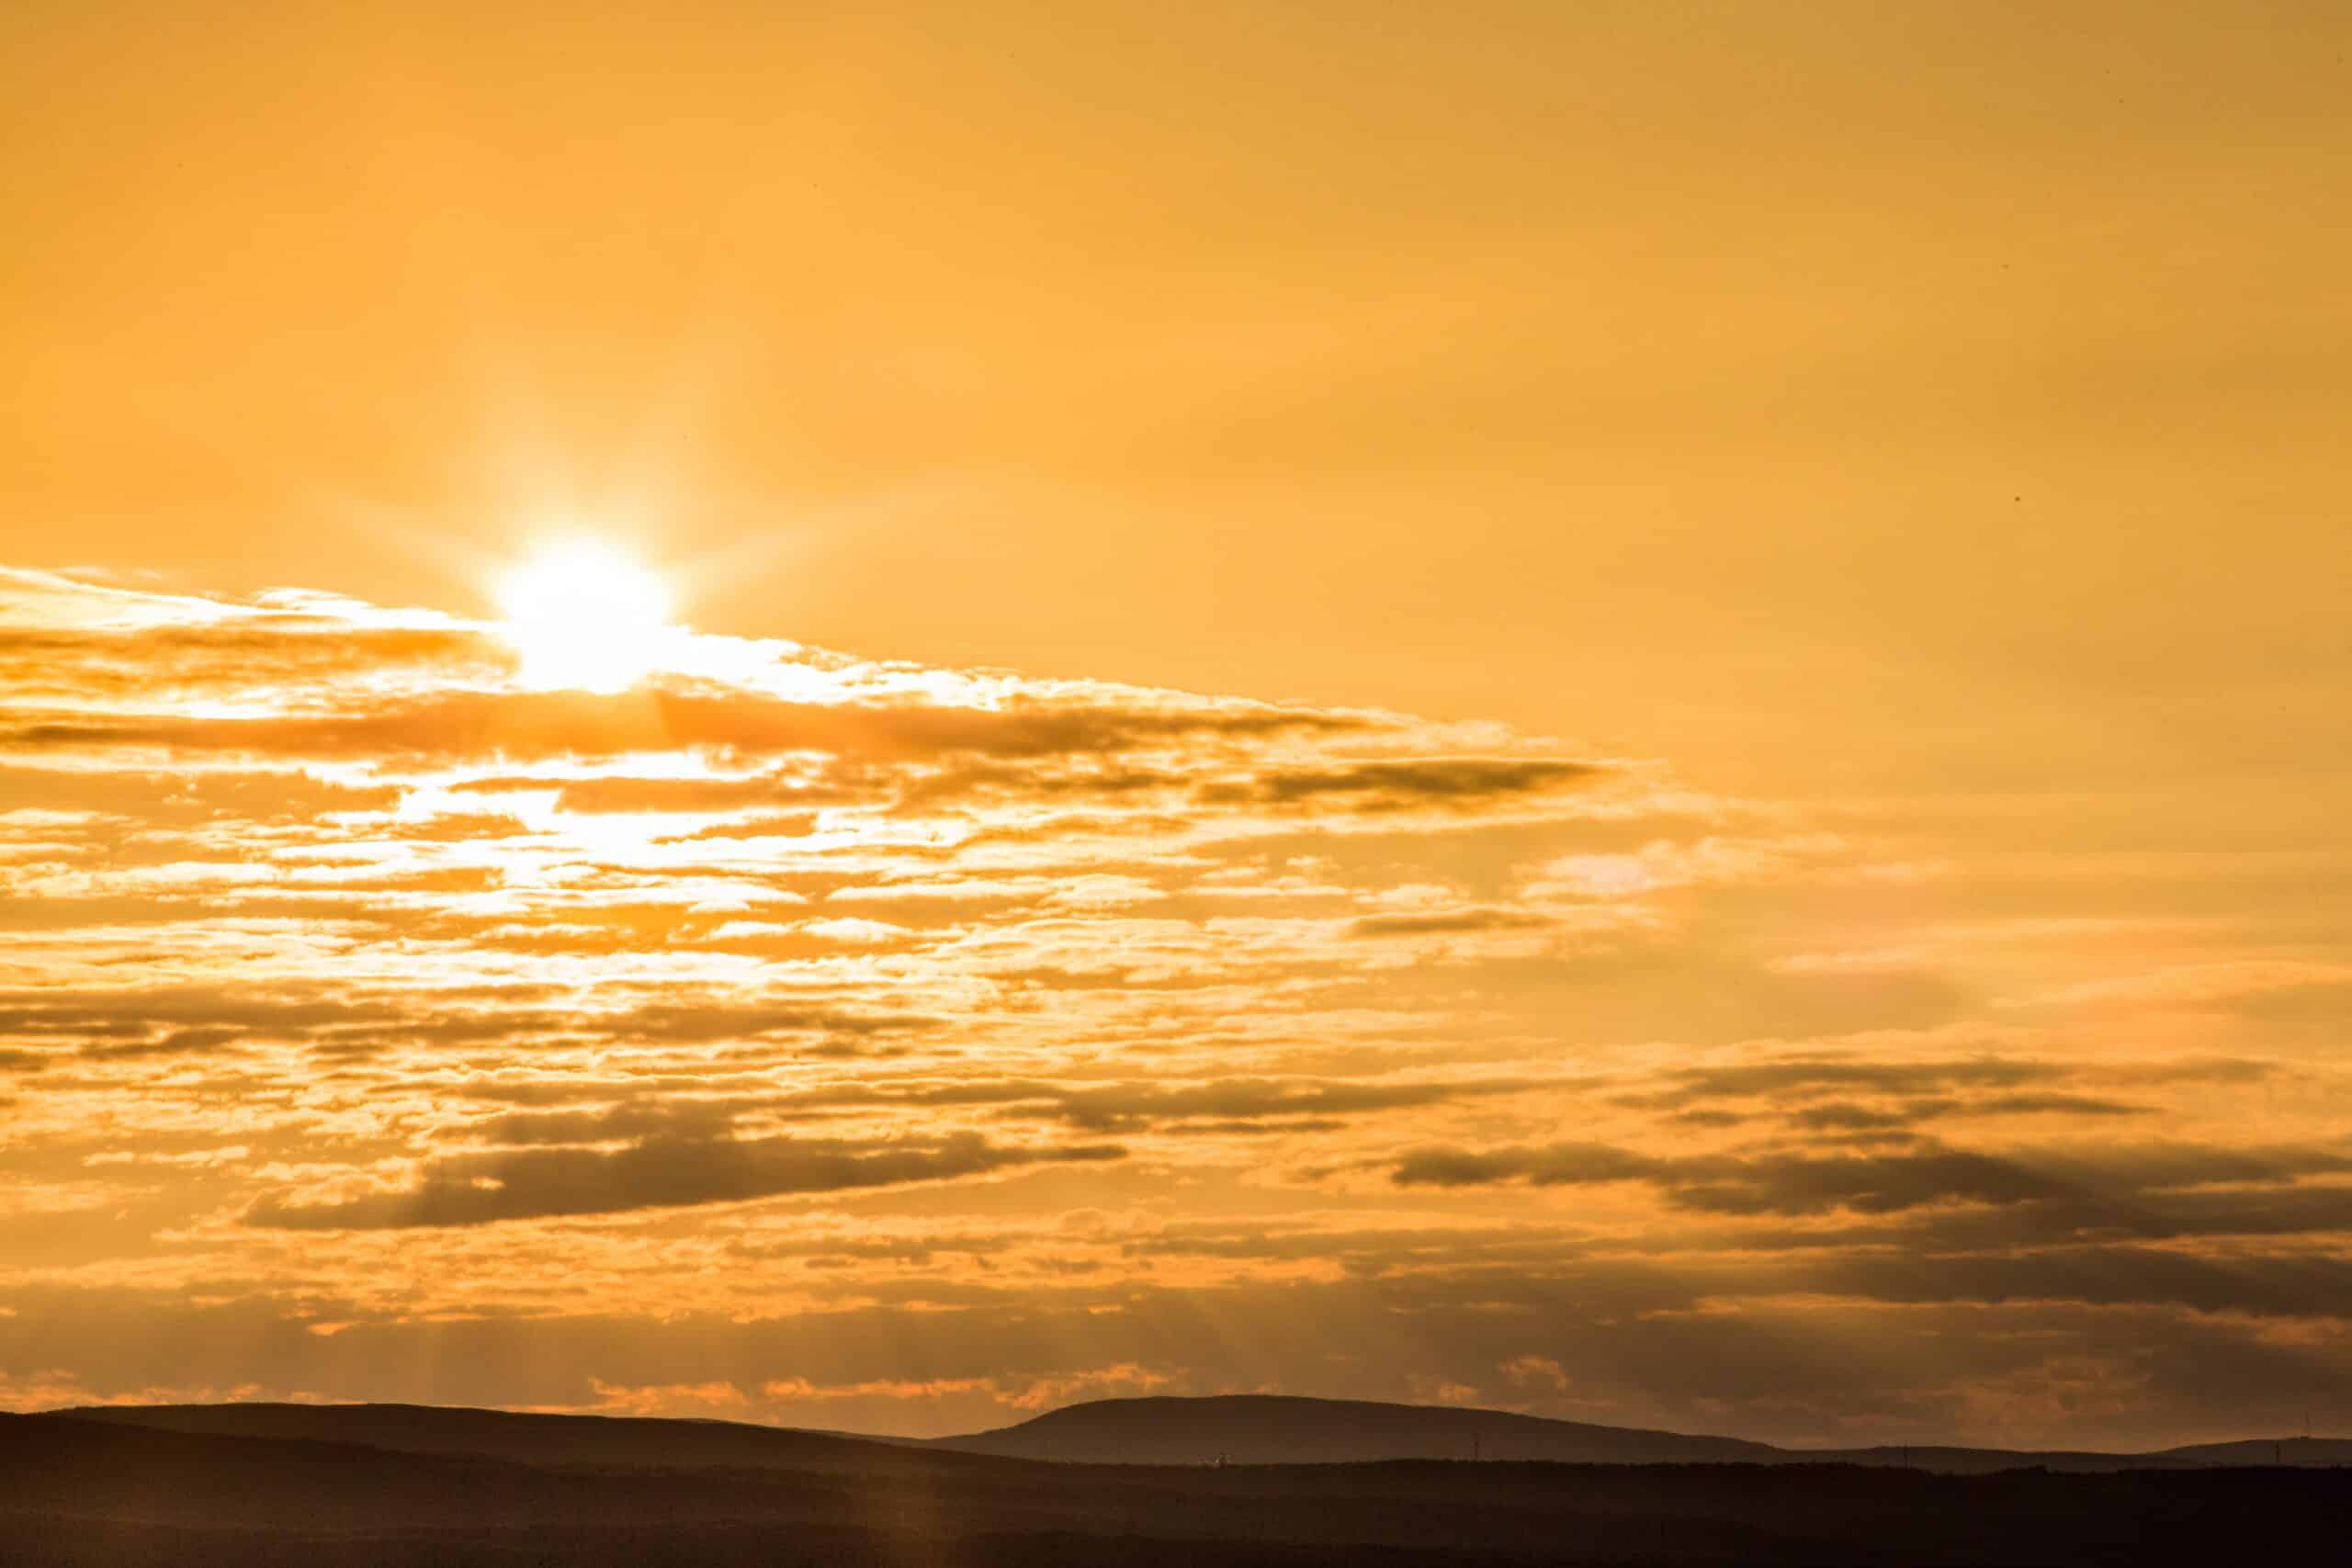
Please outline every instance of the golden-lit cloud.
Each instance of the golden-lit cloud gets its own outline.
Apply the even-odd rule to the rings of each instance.
[[[560,691],[497,624],[292,592],[235,602],[18,570],[0,577],[0,1067],[10,1120],[0,1368],[42,1400],[175,1386],[469,1399],[941,1428],[1107,1390],[1278,1387],[1460,1399],[1811,1435],[1985,1420],[1983,1391],[2054,1354],[2154,1367],[2225,1353],[2262,1387],[2332,1364],[2351,1282],[2352,1170],[2340,1076],[2304,1051],[2304,997],[2342,988],[2341,965],[2241,955],[2185,962],[2098,922],[2021,931],[1906,913],[1932,880],[1911,844],[1496,725],[896,663],[671,628],[659,663]],[[527,1332],[539,1354],[481,1359],[464,1389],[399,1381],[411,1344],[483,1348]],[[2052,936],[2120,944],[2105,971],[2024,983],[2004,953]],[[193,1364],[167,1379],[103,1337],[126,1317]],[[1708,1359],[1736,1372],[1703,1390],[1681,1369]],[[1822,1381],[1835,1342],[1865,1369]]]

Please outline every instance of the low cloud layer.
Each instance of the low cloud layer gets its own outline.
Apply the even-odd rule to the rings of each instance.
[[[1806,1440],[2162,1441],[2279,1426],[2283,1401],[2352,1414],[2352,1147],[2345,1139],[2341,937],[2219,881],[2194,909],[2152,904],[2144,876],[1970,863],[1949,803],[1810,804],[1713,794],[1660,764],[1477,723],[866,661],[792,644],[697,636],[641,687],[613,696],[526,690],[498,627],[293,592],[238,604],[20,571],[0,576],[0,1393],[20,1405],[105,1397],[315,1394],[710,1414],[921,1432],[981,1425],[1095,1393],[1250,1390],[1479,1401],[1569,1416]]]

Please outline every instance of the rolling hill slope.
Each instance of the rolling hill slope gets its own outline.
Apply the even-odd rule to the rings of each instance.
[[[298,1439],[354,1445],[407,1454],[476,1457],[543,1466],[604,1465],[667,1469],[732,1468],[871,1473],[929,1472],[987,1461],[976,1457],[892,1441],[731,1422],[521,1413],[489,1409],[397,1404],[249,1404],[85,1407],[55,1414],[83,1421],[180,1433],[269,1439]]]
[[[933,1441],[928,1447],[973,1453],[1069,1462],[1184,1464],[1330,1463],[1406,1459],[1522,1461],[1582,1463],[1769,1462],[1783,1457],[1779,1450],[1738,1439],[1574,1423],[1480,1409],[1263,1395],[1158,1397],[1102,1400],[1068,1406],[1012,1427]]]
[[[933,1449],[1069,1463],[1211,1464],[1328,1463],[1424,1459],[1629,1464],[1718,1463],[1832,1463],[1973,1475],[2031,1468],[2085,1473],[2132,1470],[2287,1466],[2352,1466],[2352,1439],[2256,1439],[2137,1453],[1890,1446],[1830,1450],[1789,1449],[1728,1438],[1577,1423],[1476,1408],[1250,1395],[1199,1398],[1155,1397],[1098,1401],[1068,1406],[1012,1427],[929,1441]]]
[[[1012,1427],[933,1439],[866,1437],[718,1421],[552,1415],[420,1405],[265,1404],[92,1407],[56,1414],[95,1423],[227,1437],[329,1441],[410,1454],[477,1457],[544,1466],[605,1465],[665,1469],[726,1468],[909,1476],[1014,1461],[1096,1465],[1305,1465],[1425,1460],[1601,1464],[1838,1464],[1977,1475],[2029,1468],[2074,1472],[2219,1468],[2352,1466],[2352,1439],[2253,1439],[2137,1453],[1888,1446],[1845,1450],[1793,1450],[1728,1438],[1578,1423],[1490,1410],[1267,1395],[1112,1399],[1069,1405]]]

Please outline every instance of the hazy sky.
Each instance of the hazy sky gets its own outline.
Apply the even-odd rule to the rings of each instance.
[[[2352,701],[2351,7],[2312,5],[18,5],[0,32],[0,1403],[298,1393],[655,1411],[919,1432],[974,1427],[1097,1393],[1248,1389],[1457,1401],[1792,1440],[2168,1441],[2352,1422]],[[503,574],[575,536],[651,562],[686,626],[627,691],[570,691],[500,624]]]

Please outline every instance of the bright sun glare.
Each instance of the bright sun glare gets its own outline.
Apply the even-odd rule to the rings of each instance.
[[[658,576],[617,550],[593,540],[576,540],[548,549],[507,574],[497,594],[510,637],[521,654],[523,681],[540,689],[582,689],[607,694],[626,690],[655,668],[669,635],[670,596]]]

